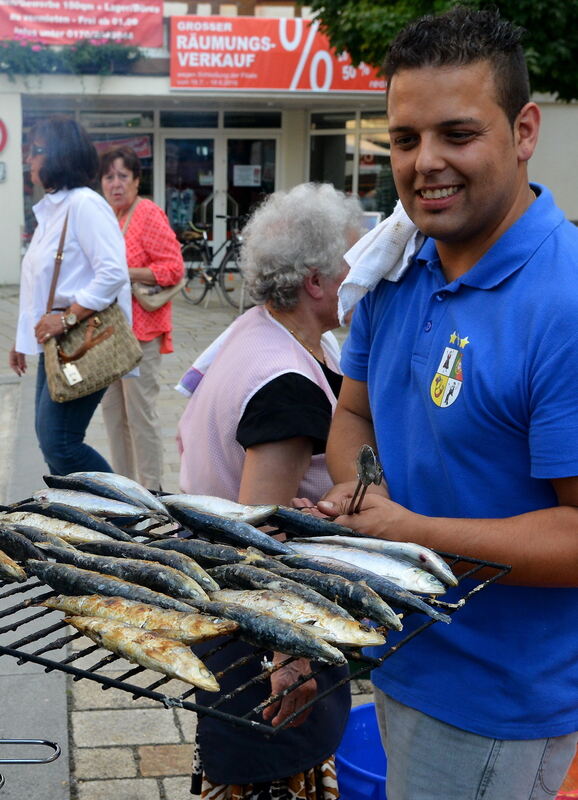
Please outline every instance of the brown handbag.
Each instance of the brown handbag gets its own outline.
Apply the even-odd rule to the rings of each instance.
[[[158,310],[172,299],[186,284],[186,279],[184,276],[178,283],[164,287],[158,284],[147,284],[136,281],[131,283],[131,290],[134,297],[143,309],[150,312]],[[122,228],[123,237],[125,236],[133,213],[141,198],[137,197],[129,210],[126,220]]]
[[[86,396],[106,387],[133,369],[142,359],[142,350],[124,314],[116,301],[102,311],[94,312],[66,333],[48,340],[44,345],[45,367],[49,392],[52,400],[59,403],[66,402]],[[54,271],[47,306],[47,313],[51,312],[62,259],[68,220],[67,213],[64,223],[55,260]]]

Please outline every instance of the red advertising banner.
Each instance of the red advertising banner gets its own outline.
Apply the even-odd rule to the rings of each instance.
[[[83,39],[102,41],[114,41],[122,44],[147,47],[162,47],[163,4],[161,0],[77,0],[0,0],[0,40],[20,39],[46,44],[61,45],[72,44]]]
[[[337,54],[331,49],[327,37],[320,33],[316,22],[311,23],[301,18],[281,18],[176,16],[171,18],[170,53],[170,89],[255,90],[313,92],[385,92],[385,81],[374,69],[364,64],[354,67],[348,54]]]

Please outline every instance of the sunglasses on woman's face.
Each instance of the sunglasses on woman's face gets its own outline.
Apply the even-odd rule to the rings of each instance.
[[[45,154],[46,152],[46,148],[42,146],[39,146],[35,144],[32,144],[30,149],[30,153],[32,157]]]

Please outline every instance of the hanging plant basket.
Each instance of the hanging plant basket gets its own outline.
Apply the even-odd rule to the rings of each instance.
[[[30,75],[53,74],[99,75],[124,74],[131,71],[133,66],[142,56],[138,47],[97,40],[82,40],[77,44],[56,48],[39,43],[26,40],[0,42],[0,73],[6,73],[13,81],[17,75]]]

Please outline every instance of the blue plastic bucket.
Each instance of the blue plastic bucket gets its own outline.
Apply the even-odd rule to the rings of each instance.
[[[385,786],[386,766],[386,757],[382,746],[376,717],[374,703],[369,703],[352,709],[341,743],[336,753],[336,765],[339,788],[342,800],[386,800]]]

